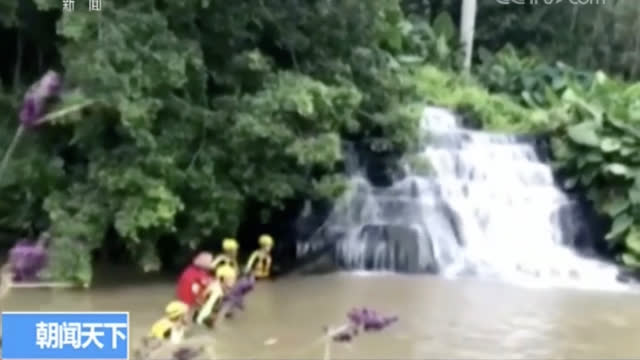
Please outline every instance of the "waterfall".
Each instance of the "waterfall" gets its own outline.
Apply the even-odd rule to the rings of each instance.
[[[532,137],[489,133],[462,128],[456,115],[445,109],[427,106],[423,114],[421,130],[425,138],[423,149],[415,156],[431,166],[429,173],[408,167],[406,174],[388,187],[374,187],[360,170],[350,176],[350,190],[338,201],[324,225],[311,238],[298,241],[298,256],[329,248],[337,265],[348,270],[388,270],[418,273],[431,271],[451,278],[470,274],[521,283],[547,285],[551,284],[602,288],[623,286],[616,282],[618,269],[613,265],[578,255],[572,246],[577,237],[589,235],[577,214],[578,205],[555,184],[551,168],[539,152]]]

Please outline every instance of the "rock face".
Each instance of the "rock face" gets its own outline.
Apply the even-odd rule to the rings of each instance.
[[[414,171],[410,165],[404,165],[400,175],[387,186],[371,180],[371,166],[351,166],[351,189],[343,198],[338,200],[326,221],[314,234],[300,238],[297,245],[297,256],[302,259],[322,258],[325,264],[330,258],[339,267],[344,269],[389,270],[404,272],[435,272],[448,274],[487,273],[519,273],[542,277],[549,276],[573,279],[581,272],[598,273],[607,278],[610,271],[599,271],[602,264],[580,258],[570,246],[588,247],[593,244],[592,231],[585,220],[585,205],[561,190],[548,163],[549,156],[548,147],[542,137],[495,134],[461,128],[457,116],[444,109],[430,107],[425,110],[423,118],[424,146],[415,157],[423,160],[432,167],[429,173]]]

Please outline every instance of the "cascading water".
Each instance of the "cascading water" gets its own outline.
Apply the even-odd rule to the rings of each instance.
[[[423,175],[409,169],[408,174],[388,187],[375,188],[360,171],[351,176],[351,191],[336,203],[334,210],[325,223],[312,237],[298,242],[298,256],[329,246],[333,248],[337,265],[350,270],[390,270],[408,272],[436,272],[452,277],[470,273],[530,284],[617,288],[624,286],[616,282],[617,267],[578,255],[571,246],[576,237],[584,235],[581,222],[576,220],[576,204],[556,186],[550,166],[542,161],[534,144],[520,137],[469,130],[459,126],[456,115],[442,108],[428,107],[423,113],[422,130],[428,139],[423,151],[418,155],[431,165],[431,173]]]

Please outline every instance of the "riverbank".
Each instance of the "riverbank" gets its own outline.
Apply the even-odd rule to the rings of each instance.
[[[286,277],[273,282],[261,282],[247,300],[247,309],[230,320],[222,322],[213,334],[198,335],[205,342],[213,345],[219,358],[233,359],[240,358],[270,359],[319,358],[323,355],[322,345],[316,342],[322,335],[323,325],[338,325],[344,320],[346,312],[355,306],[369,306],[387,314],[400,316],[400,321],[383,332],[357,338],[353,343],[337,344],[332,349],[334,358],[349,359],[387,359],[462,358],[475,359],[498,358],[640,358],[640,346],[634,336],[640,329],[640,311],[637,306],[639,295],[632,292],[607,292],[561,289],[528,289],[501,283],[471,279],[451,280],[423,275],[410,276],[389,274],[362,275],[339,273],[330,275]],[[145,334],[152,322],[162,315],[163,308],[173,295],[174,285],[171,279],[159,277],[141,282],[123,283],[121,275],[119,285],[97,283],[95,287],[87,290],[37,289],[17,289],[6,298],[3,309],[28,311],[43,310],[67,311],[90,310],[131,312],[132,336],[137,339]]]

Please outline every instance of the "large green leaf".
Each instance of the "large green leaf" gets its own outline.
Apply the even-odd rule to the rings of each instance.
[[[640,255],[640,229],[636,226],[631,226],[631,227],[625,238],[625,246],[635,254]]]
[[[620,154],[625,157],[636,153],[638,152],[637,149],[636,149],[629,147],[622,147],[620,150]]]
[[[636,181],[633,186],[628,190],[628,194],[629,200],[632,204],[636,204],[634,205],[640,204],[640,187],[639,185]]]
[[[611,138],[604,138],[601,142],[600,147],[603,152],[612,152],[616,151],[620,149],[622,145],[622,143],[619,139]]]
[[[640,120],[640,103],[636,102],[632,102],[628,107],[628,116],[629,120],[635,122],[639,122]]]
[[[452,39],[456,33],[456,27],[453,20],[450,14],[446,12],[442,12],[434,19],[433,24],[433,29],[437,35],[445,36],[443,37],[447,40]]]
[[[588,163],[597,164],[601,163],[603,160],[603,155],[599,152],[590,152],[585,155],[584,156],[585,159]],[[583,156],[578,156],[581,158]]]
[[[571,140],[579,144],[584,145],[595,147],[600,147],[600,139],[597,132],[599,126],[594,122],[587,121],[571,126],[567,129],[567,133]]]
[[[603,211],[608,215],[612,217],[616,216],[622,212],[628,209],[630,205],[630,201],[626,198],[621,196],[611,196],[602,206]]]
[[[611,229],[605,238],[608,240],[616,240],[627,231],[634,221],[632,217],[626,213],[622,213],[617,216],[614,220]]]
[[[636,255],[629,253],[624,253],[621,258],[624,265],[625,265],[632,268],[640,268],[640,258]]]
[[[445,37],[443,36],[439,36],[436,43],[436,53],[438,57],[438,59],[446,59],[450,53],[450,51],[449,46]]]
[[[640,130],[637,129],[633,126],[626,123],[622,120],[609,114],[606,115],[609,115],[605,117],[608,122],[609,123],[619,129],[624,131],[626,133],[631,135],[637,139],[640,139]]]
[[[603,120],[604,114],[603,109],[599,106],[595,104],[590,103],[583,97],[579,95],[572,89],[567,89],[563,95],[562,99],[589,114],[592,120],[597,124],[601,124]]]
[[[628,177],[632,177],[632,171],[630,168],[623,164],[617,163],[613,163],[605,165],[605,170],[610,173],[616,175]]]

